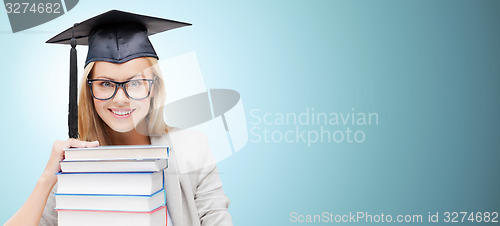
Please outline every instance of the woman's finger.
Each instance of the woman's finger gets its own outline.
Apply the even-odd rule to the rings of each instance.
[[[77,148],[84,148],[95,147],[99,146],[99,142],[97,141],[88,142],[86,141],[82,141],[74,139],[69,139],[68,142],[68,144],[66,148],[72,147]]]

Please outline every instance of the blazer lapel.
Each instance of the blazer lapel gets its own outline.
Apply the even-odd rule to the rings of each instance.
[[[179,177],[179,172],[175,155],[175,151],[171,149],[173,149],[168,135],[158,137],[151,137],[151,145],[166,145],[171,148],[169,155],[168,164],[168,168],[165,170],[164,183],[166,193],[166,197],[167,209],[172,219],[174,226],[183,226],[183,215],[180,184]]]

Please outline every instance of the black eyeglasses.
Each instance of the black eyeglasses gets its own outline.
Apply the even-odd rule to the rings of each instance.
[[[91,93],[94,98],[100,100],[109,100],[115,96],[119,87],[122,87],[126,96],[131,99],[135,100],[139,100],[144,99],[149,97],[150,93],[154,80],[155,79],[135,79],[122,82],[118,82],[110,80],[104,79],[87,79],[87,83],[90,87]]]

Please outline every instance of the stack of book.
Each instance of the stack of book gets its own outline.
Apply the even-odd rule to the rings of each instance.
[[[93,148],[75,148],[65,149],[65,159],[60,164],[62,172],[57,174],[58,184],[56,195],[56,210],[58,214],[58,222],[59,226],[102,225],[110,226],[117,225],[135,225],[139,226],[166,225],[167,220],[166,197],[164,187],[164,171],[168,166],[168,147],[164,146],[136,145],[128,146],[104,146]]]

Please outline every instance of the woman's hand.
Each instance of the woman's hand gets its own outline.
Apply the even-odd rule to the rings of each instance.
[[[39,225],[40,220],[48,198],[51,190],[57,181],[57,177],[55,174],[60,171],[60,167],[59,162],[64,159],[64,153],[63,149],[71,147],[85,148],[86,147],[95,147],[99,146],[99,141],[89,142],[73,139],[69,139],[65,141],[56,141],[53,146],[51,154],[45,169],[40,178],[37,182],[33,191],[21,208],[4,224],[8,226],[13,225]]]
[[[72,147],[78,148],[82,148],[95,147],[99,146],[99,142],[97,141],[90,142],[77,140],[72,138],[65,141],[56,141],[54,142],[51,154],[41,178],[42,178],[51,184],[55,184],[57,180],[56,173],[60,172],[60,167],[59,162],[64,159],[64,149]]]

